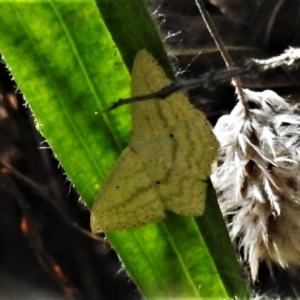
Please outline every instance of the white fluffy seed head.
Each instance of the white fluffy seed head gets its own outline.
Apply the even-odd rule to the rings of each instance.
[[[272,91],[256,92],[244,90],[245,96],[249,104],[247,117],[243,105],[239,102],[229,115],[221,117],[215,127],[215,133],[221,145],[219,163],[215,166],[212,176],[212,180],[219,195],[219,202],[223,215],[228,221],[229,232],[233,240],[238,241],[244,252],[244,257],[250,264],[252,279],[256,280],[259,262],[265,261],[270,268],[274,262],[284,268],[289,266],[300,265],[300,111],[296,105],[288,102]]]

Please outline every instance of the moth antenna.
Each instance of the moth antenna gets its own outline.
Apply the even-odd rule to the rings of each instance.
[[[235,66],[220,36],[216,27],[207,10],[203,1],[204,0],[195,0],[195,2],[201,14],[205,24],[220,53],[226,65],[229,70],[233,69]],[[241,102],[243,105],[245,109],[245,116],[248,117],[248,103],[245,97],[242,87],[241,81],[239,77],[233,77],[232,82],[235,87],[238,98]]]

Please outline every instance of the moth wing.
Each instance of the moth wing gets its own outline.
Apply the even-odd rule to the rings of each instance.
[[[163,204],[157,190],[153,187],[153,183],[148,176],[140,159],[130,148],[126,148],[122,153],[107,179],[102,186],[92,210],[91,226],[93,232],[102,232],[111,230],[122,229],[139,226],[150,222],[157,221],[165,217]]]
[[[130,146],[138,155],[144,166],[145,171],[156,186],[156,189],[159,194],[166,209],[181,215],[192,216],[198,216],[203,214],[205,207],[207,181],[210,174],[211,167],[210,166],[215,156],[216,150],[213,150],[208,158],[207,152],[202,153],[196,149],[194,143],[189,143],[182,145],[182,139],[181,135],[184,134],[181,129],[173,128],[172,138],[168,133],[161,136],[154,137],[143,143],[132,140]]]
[[[162,100],[149,100],[132,104],[133,132],[129,145],[138,155],[142,161],[149,176],[156,185],[157,191],[162,197],[165,208],[179,214],[199,216],[203,213],[205,205],[207,181],[211,171],[211,164],[217,158],[219,144],[205,115],[191,105],[187,96],[181,92],[177,92]],[[132,89],[133,95],[141,95],[159,90],[172,82],[158,63],[147,51],[140,51],[136,57],[133,70],[133,84]],[[136,66],[144,66],[139,68]]]
[[[178,214],[185,215],[199,216],[203,214],[205,209],[207,182],[211,173],[211,166],[218,155],[218,142],[213,133],[210,125],[203,113],[194,109],[186,99],[187,106],[185,110],[189,116],[185,121],[179,122],[169,130],[172,132],[171,139],[174,143],[172,155],[172,162],[170,167],[168,185],[175,187],[171,189],[172,195],[163,199],[166,208]]]

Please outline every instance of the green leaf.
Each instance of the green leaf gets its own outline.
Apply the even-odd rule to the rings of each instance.
[[[139,0],[127,1],[129,0],[95,0],[101,12],[103,18],[112,36],[122,55],[124,62],[130,71],[131,72],[135,56],[141,49],[145,49],[155,57],[161,66],[165,69],[166,73],[171,79],[175,79],[174,75],[161,39],[160,40],[158,29],[150,17],[149,12],[145,7],[143,1]]]
[[[102,182],[121,151],[125,147],[130,129],[128,107],[124,107],[107,114],[99,114],[100,110],[119,98],[129,96],[129,75],[136,52],[144,48],[152,53],[164,67],[170,77],[173,76],[156,27],[141,0],[98,0],[96,4],[93,0],[74,1],[64,0],[57,1],[51,0],[21,2],[15,1],[9,2],[0,0],[1,17],[0,36],[0,50],[14,77],[30,105],[36,118],[37,125],[49,142],[73,183],[87,205],[91,206]],[[211,298],[248,297],[248,291],[242,277],[217,205],[216,198],[211,185],[209,185],[206,214],[200,218],[181,217],[170,213],[165,221],[130,230],[118,231],[109,234],[108,238],[118,253],[127,270],[147,299],[188,298],[198,299]]]
[[[121,150],[125,147],[130,125],[128,106],[108,114],[102,114],[98,112],[109,106],[111,102],[119,98],[129,96],[129,83],[130,77],[117,48],[113,42],[99,13],[94,1],[67,1],[13,2],[1,1],[1,34],[0,49],[6,62],[11,69],[14,77],[35,115],[38,128],[47,139],[67,173],[86,203],[91,206],[100,187],[100,183],[106,176]]]

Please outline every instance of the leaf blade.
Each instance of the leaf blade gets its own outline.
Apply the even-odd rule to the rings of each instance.
[[[110,37],[93,1],[76,2],[71,5],[63,1],[43,1],[39,3],[6,3],[2,1],[1,6],[5,14],[1,19],[2,36],[1,51],[4,55],[7,63],[11,66],[14,76],[26,98],[30,99],[30,106],[36,116],[38,127],[47,138],[49,143],[55,150],[66,171],[88,205],[92,204],[100,182],[106,175],[120,151],[124,146],[129,127],[128,107],[106,115],[97,113],[116,99],[129,94],[129,75],[115,46]],[[77,159],[69,159],[69,150],[64,149],[78,149]],[[22,68],[13,68],[17,61],[23,61]],[[17,21],[12,22],[7,16],[17,16]],[[8,37],[7,32],[13,32],[12,37]],[[76,135],[71,139],[66,139],[66,136]],[[97,61],[102,67],[98,67],[93,61]],[[41,15],[43,18],[36,18],[35,15]],[[64,127],[64,131],[56,129]],[[49,118],[49,122],[42,121]],[[99,41],[99,33],[102,39]],[[98,82],[101,82],[100,88]]]

